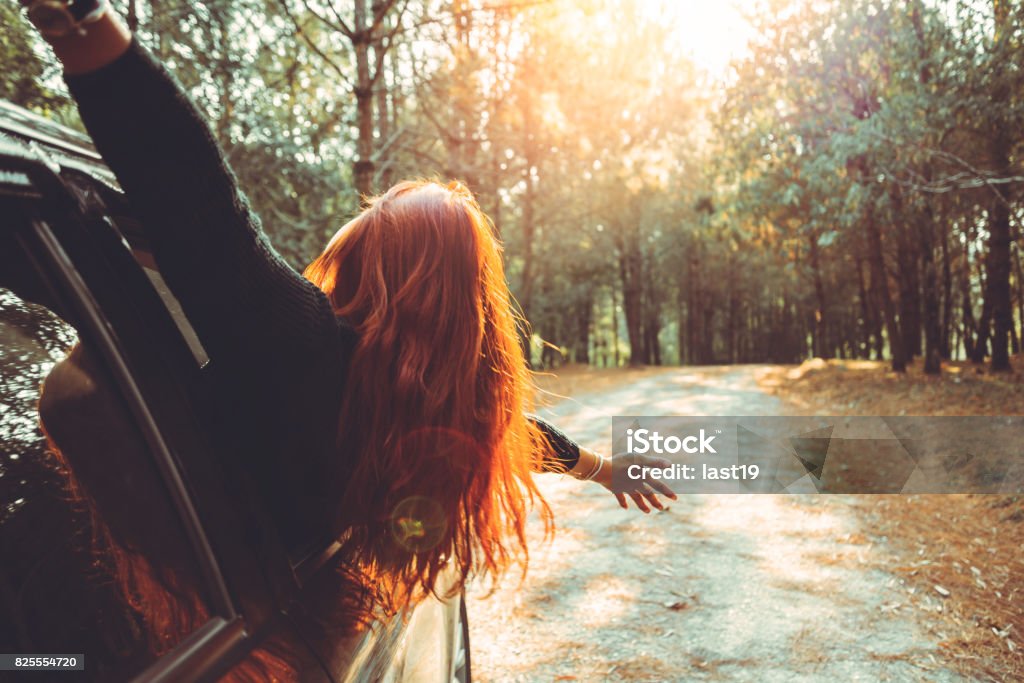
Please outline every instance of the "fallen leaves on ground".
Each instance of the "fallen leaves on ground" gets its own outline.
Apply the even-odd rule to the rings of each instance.
[[[868,531],[878,538],[887,538],[892,552],[888,569],[904,585],[909,606],[934,613],[942,652],[967,675],[998,680],[1024,680],[1024,495],[972,495],[865,496],[860,507]],[[1024,373],[992,374],[985,367],[966,362],[944,363],[942,376],[925,376],[918,360],[905,374],[893,373],[885,362],[812,359],[799,366],[767,366],[759,374],[759,384],[783,398],[795,414],[861,415],[1024,415]],[[1024,367],[1024,356],[1014,358],[1015,368]],[[886,605],[883,609],[896,610],[904,605]]]

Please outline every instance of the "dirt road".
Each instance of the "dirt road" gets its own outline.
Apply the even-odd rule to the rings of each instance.
[[[858,527],[855,506],[872,504],[869,496],[684,496],[667,512],[648,515],[619,509],[611,495],[599,487],[556,475],[545,477],[541,486],[556,515],[559,531],[553,543],[542,545],[535,527],[530,573],[520,587],[513,576],[490,598],[471,594],[469,606],[474,675],[477,681],[961,681],[943,665],[937,650],[941,635],[921,603],[941,610],[941,597],[911,600],[901,580],[875,568],[886,552],[886,539],[867,537]],[[611,415],[781,415],[781,405],[756,386],[754,365],[723,368],[675,369],[652,373],[630,383],[559,401],[546,412],[553,422],[585,444],[606,452],[611,441]]]

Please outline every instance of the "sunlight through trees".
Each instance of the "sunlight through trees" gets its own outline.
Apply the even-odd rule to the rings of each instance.
[[[408,177],[460,178],[476,193],[502,237],[514,292],[533,329],[534,364],[797,362],[810,356],[890,358],[896,371],[915,361],[938,373],[942,359],[969,358],[1006,371],[1024,333],[1024,294],[1020,250],[1024,3],[999,0],[770,0],[716,4],[651,0],[312,0],[167,1],[129,0],[121,6],[143,42],[163,59],[199,102],[279,250],[298,267],[309,261],[366,196]],[[74,119],[50,57],[6,4],[1,96],[65,121]]]

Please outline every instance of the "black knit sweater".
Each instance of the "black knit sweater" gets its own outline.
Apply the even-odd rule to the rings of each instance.
[[[219,395],[214,402],[225,432],[238,434],[238,449],[256,454],[271,452],[269,459],[254,455],[251,464],[257,479],[275,484],[279,501],[295,494],[308,501],[321,499],[328,510],[339,483],[326,476],[315,455],[330,460],[348,365],[357,340],[355,330],[336,317],[325,294],[286,264],[271,246],[203,118],[172,76],[135,42],[117,61],[93,73],[65,78],[95,144],[121,184],[133,208],[143,222],[162,273],[209,352]],[[552,444],[549,462],[572,469],[579,457],[578,446],[551,425],[532,417]]]

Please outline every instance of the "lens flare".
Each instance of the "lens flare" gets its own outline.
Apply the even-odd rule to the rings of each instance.
[[[421,496],[413,496],[404,499],[397,504],[392,511],[390,528],[392,537],[402,547],[413,552],[420,552],[432,549],[441,541],[447,528],[447,520],[441,505],[432,499]]]

